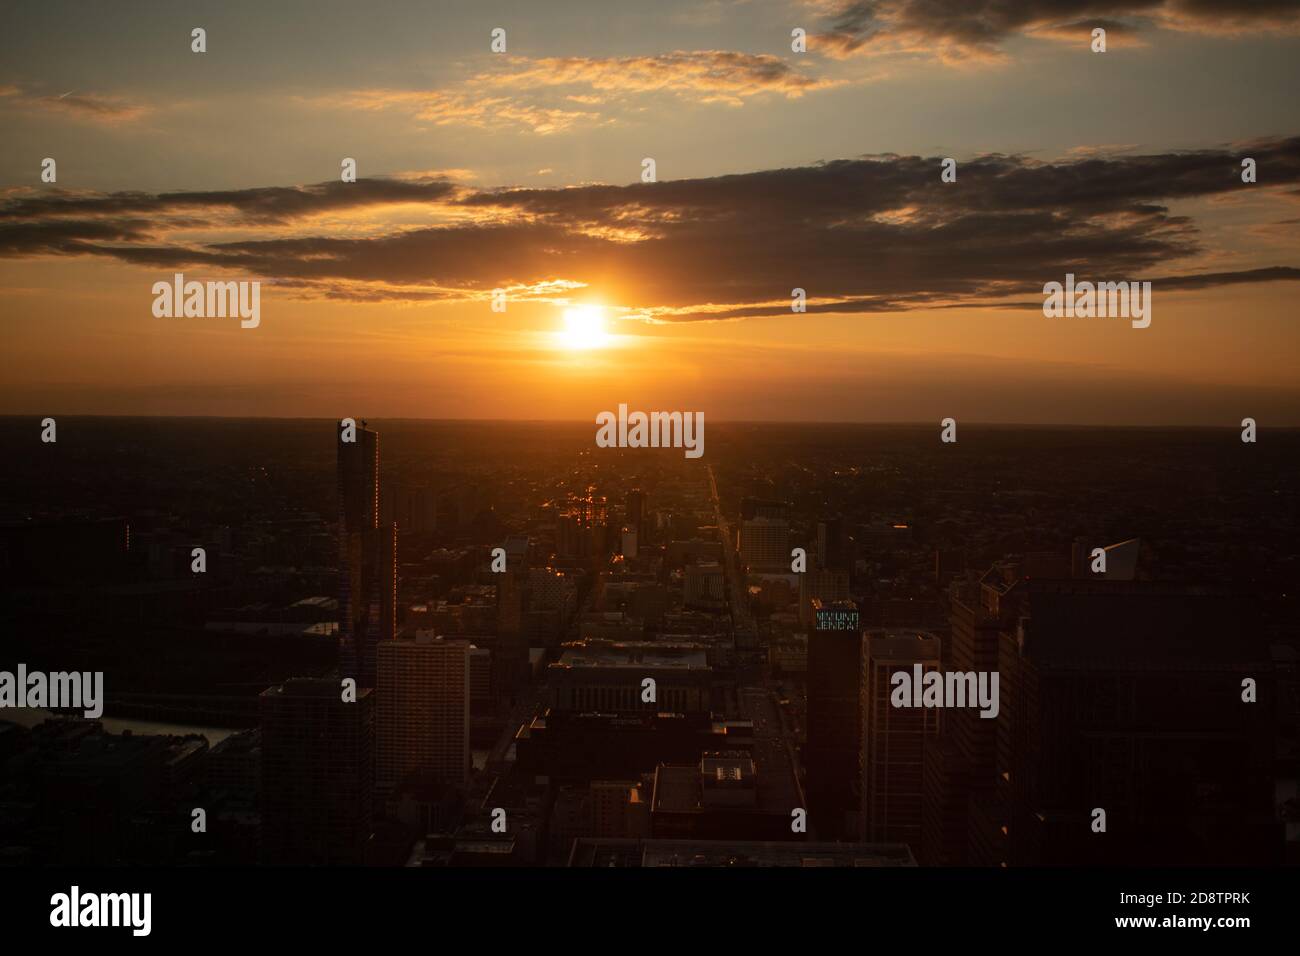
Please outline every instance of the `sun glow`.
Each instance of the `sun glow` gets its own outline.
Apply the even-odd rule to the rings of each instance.
[[[586,350],[603,347],[609,343],[610,335],[606,332],[603,311],[599,305],[585,305],[566,309],[563,314],[564,328],[559,334],[559,341],[565,347],[572,350]]]

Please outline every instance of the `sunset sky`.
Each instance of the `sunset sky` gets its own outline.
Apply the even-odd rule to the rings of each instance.
[[[699,410],[714,420],[938,421],[1112,424],[1300,425],[1300,107],[1300,0],[1023,0],[741,0],[481,3],[25,3],[6,6],[0,40],[0,304],[4,351],[0,414],[76,414],[583,419],[616,407]],[[1153,323],[1143,330],[1122,319],[1044,318],[1042,286],[1070,272],[1082,279],[1153,281]],[[151,288],[181,271],[187,279],[261,280],[261,326],[220,318],[155,318]],[[792,288],[807,289],[808,314],[790,312]],[[957,183],[939,182],[942,158],[958,160]],[[1241,158],[1257,160],[1258,183],[1241,183]],[[356,158],[358,182],[340,182],[342,158]],[[1093,27],[1107,29],[1108,52],[1090,51]],[[191,53],[192,28],[207,30],[207,53]],[[490,52],[492,28],[506,29],[507,53]],[[793,28],[808,31],[808,53],[791,52]],[[57,160],[57,184],[40,181],[43,158]],[[644,157],[656,160],[658,182],[640,182]],[[508,290],[507,312],[491,311],[492,289]]]

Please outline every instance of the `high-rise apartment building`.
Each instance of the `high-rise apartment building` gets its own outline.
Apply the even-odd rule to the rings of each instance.
[[[742,563],[750,569],[772,570],[780,568],[789,569],[791,560],[789,540],[789,524],[785,519],[762,517],[742,521],[739,531],[739,550]]]
[[[768,518],[788,521],[790,516],[790,506],[788,502],[747,496],[741,499],[741,520],[745,521],[757,518]]]
[[[467,641],[437,639],[431,631],[420,631],[413,637],[383,641],[378,645],[377,742],[376,783],[380,792],[388,792],[412,771],[431,774],[440,781],[462,787],[467,781],[471,765],[469,740],[471,681],[471,646]]]

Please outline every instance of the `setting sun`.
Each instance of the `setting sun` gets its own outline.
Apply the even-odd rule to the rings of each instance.
[[[566,309],[563,314],[564,328],[559,337],[562,344],[568,349],[583,350],[602,347],[608,343],[610,338],[605,328],[603,312],[600,306],[592,305],[585,305]]]

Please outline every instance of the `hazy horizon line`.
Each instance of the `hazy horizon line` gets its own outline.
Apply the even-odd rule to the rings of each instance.
[[[248,422],[337,422],[342,419],[322,416],[231,415],[180,415],[174,414],[136,415],[109,415],[85,413],[37,414],[0,413],[0,421],[34,418],[94,419],[120,421],[154,421],[158,420]],[[1153,423],[1100,424],[1063,422],[1035,423],[1000,421],[957,421],[960,427],[1037,429],[1118,430],[1202,430],[1223,429],[1240,430],[1241,422],[1181,424]],[[384,416],[353,417],[356,422],[481,424],[595,425],[595,419],[545,418],[471,418]],[[942,422],[917,420],[745,419],[718,419],[710,420],[720,425],[813,426],[927,427],[940,427]],[[1300,424],[1268,425],[1270,431],[1300,431]]]

